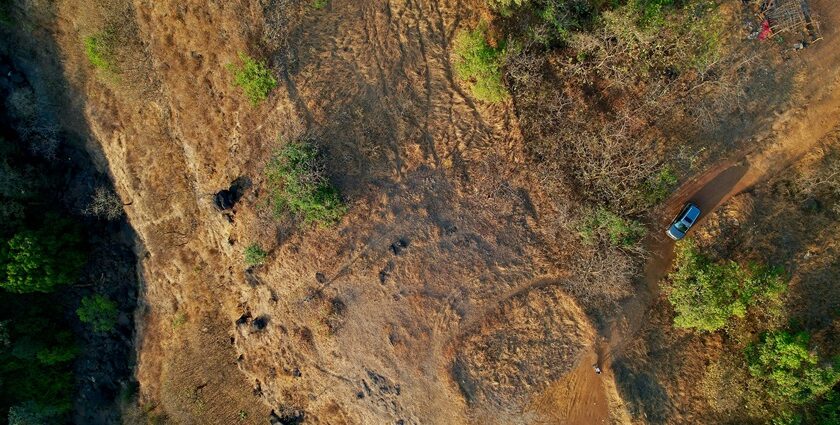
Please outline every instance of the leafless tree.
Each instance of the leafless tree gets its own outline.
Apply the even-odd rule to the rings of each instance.
[[[88,215],[99,217],[111,221],[117,220],[123,216],[123,204],[118,196],[110,189],[103,186],[100,186],[95,189],[90,202],[83,212]]]

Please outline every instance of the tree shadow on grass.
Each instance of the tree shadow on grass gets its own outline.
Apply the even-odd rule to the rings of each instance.
[[[668,407],[670,400],[665,390],[654,375],[646,371],[624,358],[619,358],[612,365],[618,390],[623,400],[627,402],[629,413],[636,419],[646,419],[649,424],[667,424],[669,419]]]

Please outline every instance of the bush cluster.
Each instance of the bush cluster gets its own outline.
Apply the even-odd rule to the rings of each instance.
[[[275,152],[266,169],[266,174],[270,199],[274,213],[278,216],[289,213],[299,218],[306,224],[315,224],[327,226],[335,223],[345,214],[347,209],[338,192],[330,183],[324,174],[321,159],[315,146],[306,142],[290,142]]]
[[[773,268],[754,264],[744,267],[733,261],[714,261],[702,254],[690,240],[686,240],[677,246],[674,270],[669,276],[671,284],[667,291],[668,298],[677,313],[673,325],[683,328],[692,328],[703,331],[713,331],[723,328],[732,317],[744,317],[749,306],[769,297],[777,297],[785,288],[781,268]]]
[[[117,323],[117,319],[119,312],[116,304],[108,298],[101,295],[97,294],[82,299],[80,307],[76,311],[78,318],[84,323],[90,324],[95,332],[108,332],[114,329]]]
[[[482,25],[474,29],[461,31],[456,37],[454,43],[454,53],[456,58],[454,64],[456,72],[460,79],[468,82],[472,94],[479,100],[493,103],[503,101],[509,96],[503,80],[502,64],[505,53],[504,46],[493,47],[487,42],[486,26]]]
[[[833,364],[821,366],[819,357],[811,352],[808,346],[810,335],[806,332],[791,333],[786,331],[774,331],[762,334],[757,342],[748,347],[745,352],[750,374],[764,382],[767,393],[777,400],[799,404],[807,403],[829,392],[840,380],[840,358],[834,359]]]
[[[81,247],[81,237],[77,229],[70,223],[55,217],[47,219],[42,227],[35,230],[21,229],[0,247],[0,287],[13,293],[50,292],[61,286],[74,282],[86,260]]]
[[[234,83],[242,89],[245,95],[252,104],[256,105],[267,99],[269,93],[277,86],[277,82],[265,62],[253,58],[243,53],[239,53],[240,65],[230,64],[229,68],[234,74]]]

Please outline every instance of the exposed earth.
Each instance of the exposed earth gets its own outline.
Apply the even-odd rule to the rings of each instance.
[[[840,126],[840,9],[830,0],[813,0],[810,7],[820,15],[824,39],[775,63],[799,75],[788,101],[767,105],[771,113],[761,116],[738,115],[741,130],[703,129],[732,138],[710,145],[721,153],[691,172],[647,220],[649,236],[643,241],[635,281],[621,280],[603,294],[591,274],[576,273],[571,262],[610,267],[612,258],[586,258],[568,217],[583,207],[572,193],[555,194],[534,170],[514,100],[493,104],[476,101],[453,70],[451,46],[457,30],[478,24],[489,13],[484,1],[335,1],[320,9],[292,0],[236,1],[133,1],[152,76],[141,91],[122,91],[96,73],[75,46],[89,31],[85,3],[55,1],[56,26],[28,43],[33,63],[62,67],[56,86],[66,88],[67,126],[82,135],[100,168],[111,177],[138,238],[135,246],[142,282],[136,341],[139,410],[125,415],[143,423],[156,416],[172,423],[389,424],[560,424],[699,423],[702,413],[675,384],[664,389],[676,405],[691,406],[658,422],[635,413],[626,396],[626,352],[664,311],[660,283],[670,269],[675,244],[661,231],[687,200],[698,204],[706,217],[738,195],[754,190],[797,162]],[[324,155],[329,178],[348,203],[349,211],[335,227],[301,227],[275,218],[266,206],[265,166],[276,147],[301,139],[312,140]],[[280,86],[255,107],[236,91],[227,68],[243,52],[267,52]],[[267,248],[267,259],[262,265],[244,266],[242,250],[253,243]],[[218,206],[220,190],[243,195]],[[41,40],[49,40],[49,48],[32,47]]]

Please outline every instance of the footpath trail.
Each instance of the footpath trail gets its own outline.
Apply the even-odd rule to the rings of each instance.
[[[787,111],[776,119],[766,137],[772,138],[773,142],[763,149],[746,153],[742,152],[732,159],[723,161],[688,181],[671,196],[658,220],[656,228],[665,228],[669,219],[688,201],[695,202],[703,212],[700,221],[731,198],[771,178],[792,165],[840,125],[840,56],[831,50],[832,43],[837,37],[837,30],[832,30],[822,42],[809,51],[803,52],[802,60],[810,78],[804,89],[810,96],[803,106]],[[650,254],[644,270],[643,283],[638,294],[623,305],[620,314],[612,321],[593,350],[593,354],[582,358],[576,370],[570,374],[570,381],[579,382],[581,372],[595,377],[592,366],[584,360],[595,358],[604,371],[600,379],[614,382],[611,365],[615,357],[640,329],[647,309],[660,293],[659,283],[666,274],[673,260],[675,243],[661,232],[655,231],[644,243]],[[569,390],[584,392],[579,394],[570,394],[567,421],[571,425],[606,423],[611,420],[610,409],[606,402],[592,404],[592,400],[605,400],[605,397],[584,393],[592,391],[606,391],[607,385],[572,385]],[[840,22],[840,8],[828,7],[822,17],[824,26],[830,22]],[[612,412],[612,418],[621,417],[617,412]]]

